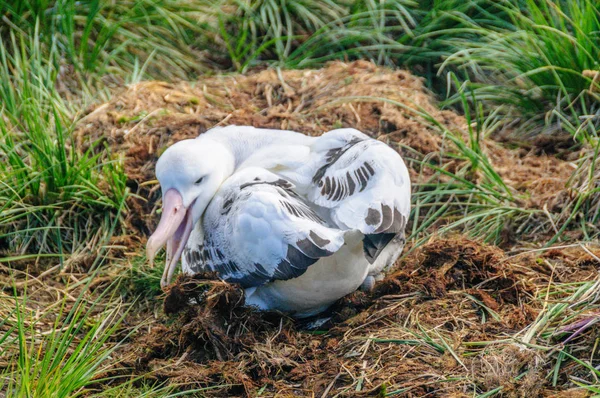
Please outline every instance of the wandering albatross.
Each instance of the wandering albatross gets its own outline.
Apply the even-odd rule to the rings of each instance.
[[[160,222],[147,243],[147,256],[151,263],[160,247],[167,246],[166,264],[161,283],[163,287],[169,283],[180,258],[183,272],[193,274],[204,270],[216,271],[221,279],[241,285],[245,290],[246,304],[265,310],[280,310],[303,318],[320,313],[337,300],[359,288],[369,289],[397,259],[405,243],[404,231],[410,211],[411,186],[408,171],[400,155],[387,145],[352,128],[336,129],[316,138],[285,130],[260,129],[246,126],[230,126],[211,129],[197,138],[181,141],[168,148],[157,161],[156,174],[162,190],[163,202]]]

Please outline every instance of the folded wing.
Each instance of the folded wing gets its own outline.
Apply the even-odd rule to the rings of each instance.
[[[222,194],[215,198],[207,210],[204,223],[207,227],[203,247],[189,247],[184,257],[187,267],[207,269],[217,271],[222,279],[230,282],[239,283],[244,287],[254,287],[276,280],[285,280],[298,277],[321,258],[333,255],[344,242],[344,236],[341,230],[329,227],[294,191],[291,183],[265,170],[248,168],[236,176],[237,181],[224,188]]]
[[[403,234],[410,211],[411,186],[408,171],[400,156],[393,149],[381,142],[373,139],[354,129],[338,129],[325,134],[317,140],[313,146],[314,156],[318,163],[313,169],[313,174],[307,197],[313,203],[329,210],[330,217],[339,229],[358,229],[365,235],[364,250],[367,260],[372,263],[387,244],[398,234]]]

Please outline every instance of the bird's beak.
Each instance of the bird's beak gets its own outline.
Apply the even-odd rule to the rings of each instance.
[[[175,269],[191,233],[193,225],[192,222],[191,209],[194,202],[186,209],[183,204],[183,199],[180,193],[176,189],[171,189],[164,193],[161,219],[156,229],[147,242],[146,250],[148,258],[151,264],[156,254],[166,243],[167,247],[166,259],[166,263],[161,282],[163,288],[169,284],[172,278]]]

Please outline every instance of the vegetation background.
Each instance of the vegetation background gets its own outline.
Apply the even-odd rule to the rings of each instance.
[[[457,171],[439,163],[434,172],[449,177],[416,184],[411,241],[414,250],[435,234],[463,233],[491,244],[501,244],[506,224],[525,225],[517,230],[514,238],[535,249],[572,245],[587,249],[597,244],[600,231],[600,136],[600,6],[594,0],[343,0],[83,0],[0,0],[0,272],[3,282],[0,305],[0,390],[11,396],[159,396],[202,393],[167,383],[155,383],[132,371],[114,372],[113,353],[146,323],[130,321],[133,310],[160,306],[160,271],[146,266],[141,244],[123,248],[121,236],[130,234],[128,199],[137,194],[128,188],[123,153],[116,153],[103,141],[86,148],[76,145],[73,134],[89,106],[104,103],[123,87],[145,80],[187,81],[222,73],[247,73],[267,67],[285,69],[320,68],[330,61],[366,59],[391,68],[403,68],[423,77],[427,87],[437,96],[440,106],[465,115],[469,125],[466,135],[440,130],[453,143],[444,161],[461,160],[465,166]],[[564,385],[600,395],[597,338],[586,360],[574,355],[562,341],[554,339],[553,331],[569,329],[577,319],[579,333],[591,333],[599,312],[600,279],[549,286],[545,296],[560,295],[559,303],[546,305],[530,329],[552,369],[546,378],[556,386],[561,367],[574,363],[582,370],[577,378],[565,378]],[[501,141],[503,146],[543,152],[570,162],[573,175],[564,183],[568,198],[560,208],[526,208],[522,204],[526,197],[499,176],[482,145],[485,140]],[[29,288],[49,277],[60,282],[54,303],[39,305],[28,297]],[[473,381],[472,396],[487,397],[502,393],[502,385],[489,389]],[[112,256],[115,247],[134,253],[126,260]]]

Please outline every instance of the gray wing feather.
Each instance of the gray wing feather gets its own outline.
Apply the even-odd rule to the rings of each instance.
[[[218,198],[214,199],[207,210],[206,233],[203,242],[204,250],[196,250],[202,255],[192,254],[186,255],[192,260],[201,260],[204,267],[217,272],[222,279],[249,287],[259,286],[277,280],[287,280],[301,276],[309,267],[321,258],[333,255],[343,243],[343,232],[335,228],[330,228],[294,190],[294,186],[289,181],[279,178],[268,178],[275,175],[269,173],[265,177],[264,172],[246,182],[236,185]]]
[[[398,153],[380,141],[374,140],[354,129],[342,129],[329,132],[318,139],[322,141],[315,146],[315,159],[319,163],[312,178],[313,186],[308,195],[309,200],[319,206],[329,209],[330,217],[339,229],[357,229],[365,234],[364,247],[365,256],[372,263],[389,242],[398,234],[403,234],[410,211],[410,197],[411,193],[410,180],[407,169]]]

